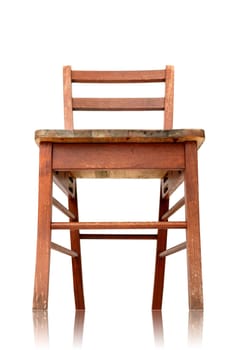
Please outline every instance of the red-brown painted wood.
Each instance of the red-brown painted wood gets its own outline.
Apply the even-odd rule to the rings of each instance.
[[[71,228],[70,231],[71,249],[77,252],[78,256],[72,258],[73,280],[74,293],[76,309],[79,310],[84,310],[85,308],[84,294],[83,287],[82,266],[81,255],[80,234],[79,229],[75,228]],[[77,194],[76,183],[75,185],[75,196],[73,197],[69,195],[68,199],[69,209],[69,210],[75,214],[75,218],[70,220],[71,223],[73,220],[77,221],[79,220],[78,213],[78,207]]]
[[[35,277],[34,287],[33,310],[46,310],[48,306],[49,279],[50,261],[51,228],[50,225],[52,217],[52,143],[43,143],[40,147],[39,181],[39,189],[38,212],[38,225],[37,248],[36,260]]]
[[[54,144],[53,149],[53,169],[56,170],[70,171],[80,169],[184,169],[184,145],[180,143],[170,144],[127,144],[121,143],[119,144]]]
[[[152,111],[159,111],[164,110],[164,98],[73,98],[73,110],[94,111]]]
[[[174,89],[174,67],[172,66],[166,66],[166,77],[165,96],[165,102],[164,121],[164,129],[172,129],[173,127],[173,109]]]
[[[160,82],[164,82],[166,77],[165,69],[161,70],[157,70],[135,71],[84,71],[72,70],[72,82],[77,83],[143,83]],[[64,66],[64,69],[72,69],[69,65],[68,68]]]
[[[154,228],[165,229],[170,228],[177,229],[186,228],[187,226],[186,222],[184,221],[175,221],[173,222],[161,221],[159,222],[52,222],[51,224],[51,228],[54,229],[90,229],[94,230],[99,229],[156,229]]]
[[[73,116],[72,97],[72,90],[71,73],[71,68],[70,66],[66,66],[63,70],[63,84],[64,108],[64,125],[65,129],[70,130],[72,130],[74,126],[73,120]]]
[[[167,229],[166,227],[158,230],[158,234],[156,252],[155,266],[154,283],[153,291],[152,306],[152,310],[161,310],[162,306],[163,294],[164,285],[165,265],[166,259],[160,257],[160,253],[166,250],[167,242]],[[160,220],[164,214],[168,211],[169,207],[169,198],[164,198],[162,194],[162,181],[161,179],[160,194],[159,217]]]
[[[81,235],[80,233],[80,239],[93,239],[97,240],[101,239],[122,240],[155,240],[157,239],[157,235],[155,234],[86,234],[82,233]]]
[[[199,205],[198,182],[198,171],[197,148],[196,143],[192,142],[188,142],[185,146],[185,160],[186,164],[185,175],[185,208],[187,224],[186,236],[187,244],[187,263],[188,281],[189,303],[189,308],[192,310],[203,310],[203,300],[202,279],[201,256],[200,228],[199,217]]]

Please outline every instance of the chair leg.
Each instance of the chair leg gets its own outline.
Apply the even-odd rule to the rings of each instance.
[[[202,276],[201,263],[201,248],[200,239],[199,216],[198,180],[197,146],[195,142],[188,142],[185,147],[185,161],[186,165],[185,176],[185,202],[186,214],[187,228],[186,232],[187,248],[187,259],[188,281],[189,303],[189,308],[202,310],[203,308]]]
[[[71,249],[77,252],[78,256],[76,257],[72,257],[73,282],[74,289],[75,305],[77,310],[84,310],[85,308],[84,295],[83,289],[82,266],[81,257],[81,253],[80,234],[79,230],[71,230],[70,233],[71,245]],[[75,194],[73,198],[70,194],[69,197],[69,209],[75,216],[75,217],[74,221],[78,221],[78,210],[77,193],[76,182],[75,185]]]
[[[163,291],[164,285],[165,263],[165,257],[162,258],[158,256],[162,251],[166,250],[167,240],[167,229],[161,229],[159,230],[158,231],[158,235],[156,253],[155,271],[154,282],[153,294],[152,307],[153,310],[161,310],[162,306]],[[159,217],[159,221],[165,212],[169,209],[169,198],[163,198],[162,193],[162,186],[161,184],[160,195]]]
[[[35,277],[34,287],[33,310],[47,310],[48,304],[49,277],[50,261],[51,227],[50,229],[52,212],[52,144],[42,143],[40,145],[39,181],[39,188],[38,211],[38,225],[37,248],[36,260]]]

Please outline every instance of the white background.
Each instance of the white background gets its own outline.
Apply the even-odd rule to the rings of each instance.
[[[41,347],[37,335],[38,329],[34,328],[31,312],[36,244],[38,164],[38,149],[34,141],[35,129],[63,128],[62,66],[69,64],[78,69],[130,70],[163,68],[167,64],[175,65],[175,87],[174,128],[204,128],[206,133],[206,140],[199,153],[199,170],[202,255],[205,307],[202,337],[198,340],[206,350],[214,346],[229,348],[233,346],[232,333],[232,249],[231,200],[232,192],[231,175],[232,163],[231,120],[233,115],[232,92],[233,69],[232,38],[233,27],[231,1],[187,1],[118,0],[34,1],[2,1],[0,7],[0,52],[1,181],[0,328],[0,348],[13,349]],[[154,349],[159,339],[154,336],[150,309],[151,305],[155,247],[153,242],[82,242],[85,297],[87,310],[85,316],[82,349]],[[80,216],[82,220],[156,220],[158,185],[155,180],[126,182],[83,181],[79,182]],[[48,314],[49,336],[43,345],[50,344],[51,349],[72,349],[75,313],[72,293],[71,270],[69,258],[52,252],[49,310]],[[167,258],[167,265],[163,314],[164,348],[186,348],[191,342],[192,335],[188,336],[188,316],[186,267],[185,251]],[[183,232],[170,232],[169,245],[183,240]],[[68,233],[55,234],[53,239],[68,244]],[[136,123],[135,127],[154,127],[152,118],[147,125]],[[85,126],[91,128],[92,124],[88,120]]]

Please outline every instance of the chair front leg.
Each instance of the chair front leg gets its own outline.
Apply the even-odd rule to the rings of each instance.
[[[187,228],[186,232],[187,248],[187,260],[188,282],[189,304],[189,308],[192,310],[203,310],[203,301],[202,280],[201,257],[200,229],[199,218],[198,177],[197,147],[196,142],[188,142],[185,146],[185,202],[186,214]]]
[[[52,143],[41,143],[40,146],[39,175],[39,186],[38,209],[38,224],[37,247],[35,277],[34,287],[33,310],[47,310],[48,306],[49,277],[50,261],[51,230],[52,208]]]

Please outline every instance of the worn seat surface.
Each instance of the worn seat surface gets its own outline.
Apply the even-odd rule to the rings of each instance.
[[[35,133],[35,138],[37,145],[41,142],[66,143],[118,143],[123,142],[132,143],[136,142],[145,143],[170,143],[177,142],[196,141],[198,149],[204,141],[204,130],[200,129],[181,129],[159,130],[89,130],[53,130],[37,130]]]

